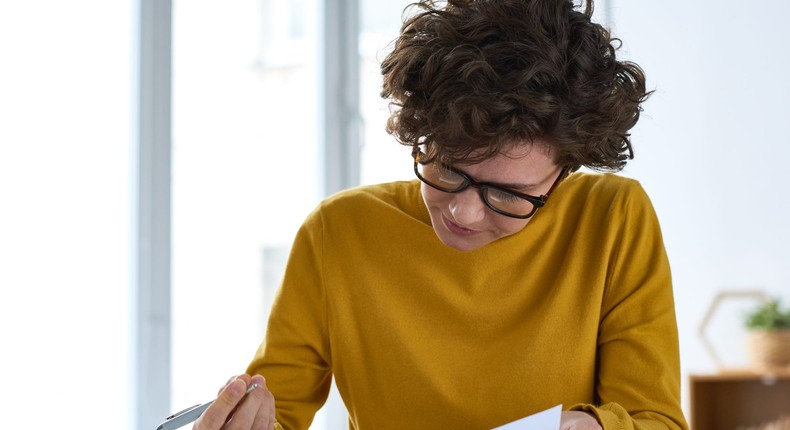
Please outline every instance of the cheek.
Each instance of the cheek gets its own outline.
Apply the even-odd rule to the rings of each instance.
[[[423,198],[425,202],[427,207],[438,206],[442,206],[448,204],[453,195],[450,193],[446,193],[435,189],[423,183],[421,186],[421,190]]]

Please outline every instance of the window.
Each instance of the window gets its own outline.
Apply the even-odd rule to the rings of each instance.
[[[414,175],[411,166],[410,149],[401,145],[385,131],[386,122],[389,115],[388,103],[379,96],[382,83],[380,68],[381,61],[391,49],[391,44],[397,36],[402,22],[402,14],[405,7],[413,2],[403,0],[383,2],[375,0],[362,0],[360,7],[360,33],[359,37],[360,71],[360,95],[361,113],[364,120],[363,147],[361,157],[361,182],[367,184],[406,179],[412,179]]]
[[[173,8],[173,202],[172,287],[172,404],[174,409],[210,398],[228,377],[245,369],[263,335],[272,297],[280,281],[280,272],[296,230],[321,197],[323,186],[320,131],[322,108],[319,59],[321,19],[318,0],[287,2],[265,0],[257,1],[207,2],[175,1]],[[412,177],[409,151],[384,132],[388,105],[379,96],[381,81],[379,62],[399,30],[401,13],[408,1],[378,3],[368,0],[359,5],[360,103],[365,124],[361,175],[363,184]],[[317,416],[313,428],[346,428],[343,406],[333,391],[326,409]]]
[[[3,354],[0,378],[5,388],[0,395],[3,411],[3,428],[73,428],[77,422],[89,427],[132,429],[130,377],[131,372],[130,325],[132,213],[131,200],[133,113],[132,66],[134,34],[131,2],[63,1],[52,0],[32,2],[0,2],[0,48],[2,68],[0,83],[0,207],[0,332]],[[79,398],[90,402],[90,423],[86,423],[86,412],[71,400]]]
[[[200,2],[175,0],[173,7],[173,75],[172,292],[172,409],[211,399],[226,379],[245,370],[264,334],[267,315],[279,278],[267,268],[278,269],[298,226],[317,203],[320,193],[318,147],[317,37],[310,30],[316,28],[315,0],[291,2],[259,1]]]

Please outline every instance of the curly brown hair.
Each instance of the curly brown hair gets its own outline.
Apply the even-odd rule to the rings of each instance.
[[[582,12],[569,0],[422,0],[406,8],[414,13],[406,18],[393,48],[381,64],[383,79],[382,97],[391,99],[391,112],[386,129],[402,144],[411,146],[425,144],[429,157],[448,164],[478,162],[500,153],[506,145],[521,141],[547,143],[554,151],[558,164],[575,170],[582,166],[605,171],[619,171],[633,155],[629,131],[638,120],[644,102],[650,93],[645,91],[645,74],[636,63],[615,60],[615,52],[621,43],[602,26],[592,22],[593,2],[589,0]]]

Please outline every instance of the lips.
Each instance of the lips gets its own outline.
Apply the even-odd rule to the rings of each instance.
[[[446,217],[442,215],[443,220],[447,230],[454,234],[462,236],[471,236],[479,233],[479,231],[468,229],[460,226],[456,224],[451,221]]]

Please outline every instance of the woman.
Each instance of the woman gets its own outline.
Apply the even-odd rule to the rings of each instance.
[[[620,170],[633,155],[629,134],[647,97],[644,74],[636,64],[617,60],[609,32],[591,21],[592,1],[580,12],[567,0],[453,0],[447,4],[426,0],[417,4],[382,66],[384,81],[382,96],[393,102],[387,130],[412,151],[410,162],[418,179],[347,190],[327,199],[306,219],[295,240],[281,288],[272,310],[266,339],[248,368],[241,381],[269,387],[243,401],[226,428],[267,428],[306,429],[326,398],[333,376],[348,411],[351,429],[488,429],[562,403],[562,429],[687,428],[680,406],[678,342],[670,271],[659,225],[649,199],[636,181],[605,173],[580,173],[581,166],[604,172]],[[225,422],[245,386],[237,382],[232,400],[212,411]],[[270,418],[274,404],[276,398],[276,422]],[[266,423],[252,425],[255,415]],[[220,428],[198,423],[195,428]]]

